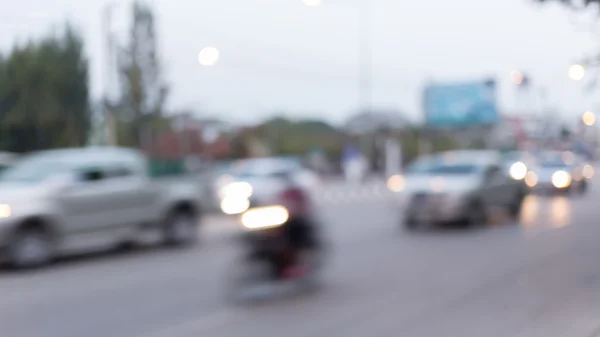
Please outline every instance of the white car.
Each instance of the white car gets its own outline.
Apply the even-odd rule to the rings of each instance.
[[[311,195],[319,189],[321,182],[317,174],[306,168],[297,159],[282,157],[269,157],[244,160],[236,164],[232,170],[228,181],[222,185],[219,191],[220,207],[222,212],[229,215],[240,214],[247,210],[250,206],[250,199],[254,200],[259,199],[263,201],[270,198],[276,198],[290,183],[299,187]],[[286,184],[284,180],[290,180]]]
[[[585,192],[594,173],[593,167],[582,160],[570,151],[548,151],[540,155],[539,162],[539,167],[531,174],[535,183],[533,187],[536,191],[553,192],[569,192],[574,191]]]
[[[500,154],[495,151],[477,150],[447,152],[420,157],[406,170],[404,175],[391,177],[388,181],[388,185],[391,190],[399,193],[402,206],[403,224],[406,229],[414,229],[421,224],[441,223],[458,221],[465,222],[471,225],[478,225],[485,222],[490,210],[500,207],[506,209],[514,218],[520,213],[522,202],[527,192],[523,180],[510,177],[503,168],[503,162]]]

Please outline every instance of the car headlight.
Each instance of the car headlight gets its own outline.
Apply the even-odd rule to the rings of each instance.
[[[594,170],[592,166],[588,164],[586,166],[585,164],[582,170],[583,177],[587,179],[591,179],[592,178],[594,174]]]
[[[405,186],[405,181],[403,176],[398,174],[397,175],[393,175],[387,179],[387,186],[390,191],[395,192],[401,192],[404,190]]]
[[[538,178],[539,179],[536,173],[532,171],[528,172],[525,178],[525,182],[528,187],[532,188],[536,186],[538,182]]]
[[[12,215],[12,211],[11,207],[7,204],[0,204],[0,218],[7,218],[11,216]]]
[[[248,198],[241,197],[237,196],[229,196],[222,199],[220,205],[222,212],[228,215],[240,214],[247,210],[250,206],[250,202]]]
[[[571,176],[568,172],[560,170],[562,171],[560,171],[555,172],[552,176],[552,184],[557,188],[564,188],[568,187],[571,183]]]
[[[236,182],[225,185],[221,190],[219,194],[221,198],[232,197],[249,198],[253,193],[253,188],[249,183],[245,182]]]
[[[288,221],[289,217],[288,210],[282,206],[268,206],[266,207],[254,208],[247,211],[242,215],[241,220],[243,226],[247,229],[254,230],[261,229],[274,228],[282,225]]]
[[[520,162],[516,162],[511,165],[509,172],[510,177],[516,180],[521,180],[525,178],[526,178],[527,172],[528,171],[527,167],[524,163]]]

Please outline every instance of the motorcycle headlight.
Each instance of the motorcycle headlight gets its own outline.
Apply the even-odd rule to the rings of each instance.
[[[517,163],[512,164],[510,168],[509,173],[510,177],[516,180],[521,180],[525,178],[528,170],[526,165],[524,163],[520,162],[515,162]]]
[[[555,172],[552,176],[552,184],[557,188],[564,188],[568,187],[571,183],[571,176],[568,172],[560,170],[562,171],[560,171]]]
[[[247,211],[242,215],[241,220],[243,226],[247,229],[254,230],[272,228],[280,226],[287,222],[289,218],[288,210],[282,206],[268,206],[266,207],[254,208]]]

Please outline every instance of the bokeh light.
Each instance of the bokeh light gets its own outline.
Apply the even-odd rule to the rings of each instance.
[[[573,80],[578,81],[582,79],[585,75],[585,67],[579,64],[574,64],[569,67],[568,74],[569,78]]]
[[[517,71],[516,70],[511,72],[511,79],[514,84],[519,85],[523,84],[524,79],[524,75],[521,73],[523,72]]]
[[[218,61],[220,54],[219,50],[215,47],[209,46],[210,47],[206,47],[201,50],[198,56],[198,61],[200,65],[205,66],[213,66]]]
[[[590,126],[594,125],[595,123],[595,114],[591,111],[586,111],[582,116],[582,120],[585,125]]]
[[[303,3],[308,6],[314,7],[318,6],[322,4],[322,0],[303,0]]]

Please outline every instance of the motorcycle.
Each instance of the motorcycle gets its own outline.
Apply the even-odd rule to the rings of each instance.
[[[241,221],[244,231],[241,238],[245,248],[240,263],[235,265],[235,274],[229,279],[233,281],[231,296],[234,302],[253,302],[277,293],[277,290],[286,290],[290,287],[298,287],[304,290],[314,290],[318,284],[318,273],[321,268],[323,260],[323,246],[316,240],[317,234],[310,231],[316,228],[312,222],[316,220],[306,212],[299,212],[305,208],[300,207],[303,201],[301,192],[296,191],[285,192],[281,204],[257,207],[252,207],[242,214]]]

